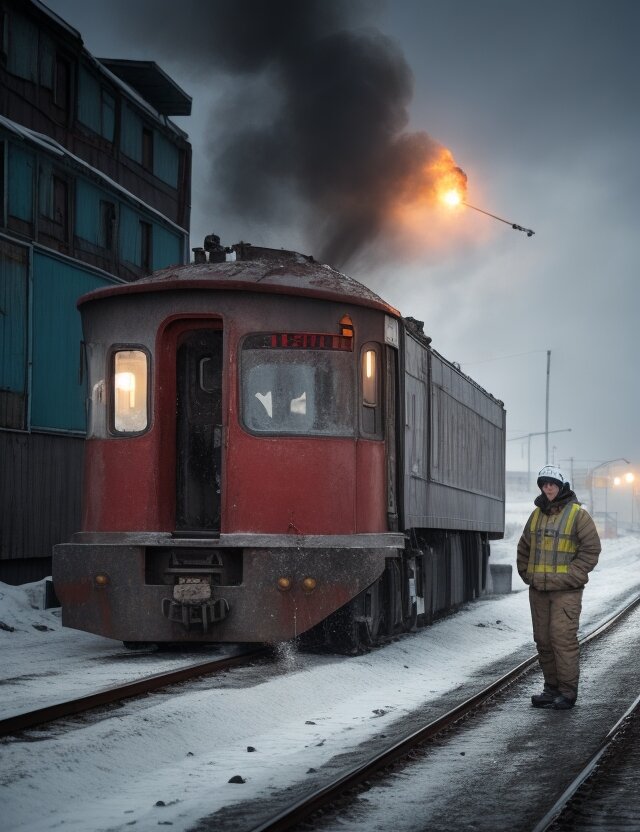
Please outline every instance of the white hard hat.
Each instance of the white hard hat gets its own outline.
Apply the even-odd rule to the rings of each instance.
[[[552,482],[556,484],[561,488],[566,484],[568,484],[564,475],[560,469],[556,466],[551,465],[547,465],[541,469],[538,474],[537,484],[540,489],[545,482]]]

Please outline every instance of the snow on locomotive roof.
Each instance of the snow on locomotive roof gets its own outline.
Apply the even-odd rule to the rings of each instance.
[[[220,291],[228,290],[286,294],[297,294],[377,308],[400,318],[401,313],[363,284],[328,265],[317,262],[311,257],[294,252],[254,247],[248,247],[248,252],[242,250],[243,257],[229,262],[198,262],[180,266],[173,266],[154,272],[151,276],[138,279],[134,282],[99,289],[81,297],[77,306],[100,298],[161,291],[190,289],[203,290],[211,289]]]

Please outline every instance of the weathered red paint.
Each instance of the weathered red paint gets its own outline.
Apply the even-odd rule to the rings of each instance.
[[[230,440],[227,458],[225,529],[231,532],[238,531],[272,533],[317,534],[351,534],[356,533],[355,440],[330,438],[254,437],[236,427],[230,430]]]
[[[388,528],[387,510],[385,445],[383,441],[370,441],[360,439],[356,444],[355,470],[356,476],[356,532],[364,533],[386,532]]]
[[[153,430],[147,434],[137,437],[107,440],[87,439],[85,453],[85,495],[82,527],[84,531],[162,531],[169,530],[171,525],[168,515],[166,500],[161,500],[161,491],[158,487],[160,474],[157,462],[159,431]]]

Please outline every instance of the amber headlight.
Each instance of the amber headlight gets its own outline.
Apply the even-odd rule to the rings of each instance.
[[[96,586],[100,588],[105,587],[110,583],[110,579],[107,573],[97,573],[94,577],[94,582]]]
[[[317,583],[316,579],[311,577],[307,577],[303,579],[302,584],[304,591],[309,592],[313,591],[316,587]]]
[[[283,576],[278,579],[277,582],[278,589],[283,590],[281,591],[286,591],[290,589],[292,585],[292,580],[288,577]]]

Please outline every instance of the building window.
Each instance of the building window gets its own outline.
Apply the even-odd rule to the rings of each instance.
[[[57,237],[65,242],[68,238],[69,206],[68,201],[68,186],[66,181],[54,175],[52,178],[52,218]]]
[[[108,251],[112,251],[114,246],[116,218],[116,211],[114,203],[106,201],[100,201],[101,220],[100,245]]]
[[[149,128],[143,127],[142,134],[142,166],[148,171],[153,172],[154,158],[153,150],[154,146],[153,135],[153,131]]]
[[[70,80],[71,70],[69,62],[60,55],[56,55],[55,64],[55,79],[54,100],[57,106],[67,112],[69,111],[70,88]]]
[[[115,130],[115,115],[116,103],[114,97],[102,87],[101,92],[101,135],[110,142],[114,142]]]
[[[140,221],[140,242],[141,246],[140,251],[140,267],[146,272],[152,272],[152,227],[150,223]]]

